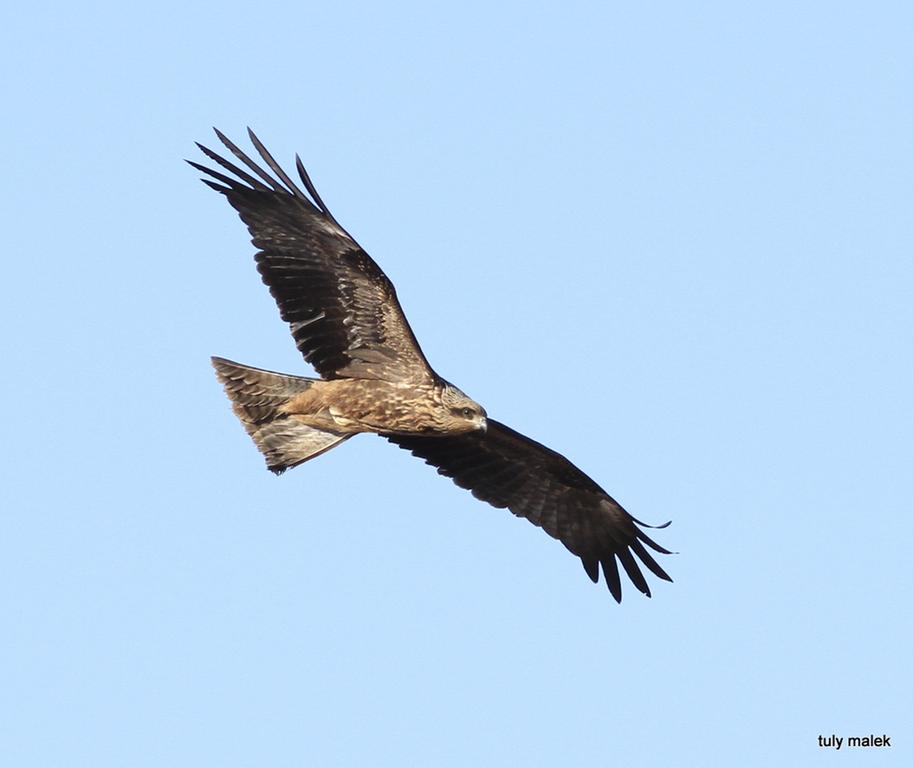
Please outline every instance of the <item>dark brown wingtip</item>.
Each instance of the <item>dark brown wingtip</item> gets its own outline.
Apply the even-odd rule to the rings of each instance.
[[[226,185],[223,191],[229,191],[238,186],[236,181],[216,171],[191,160],[184,160],[193,168],[221,182]],[[201,178],[200,180],[211,184],[210,180]]]
[[[201,181],[212,189],[222,194],[227,194],[230,190],[218,184],[207,179],[200,178],[200,182]]]
[[[640,592],[648,597],[652,595],[648,584],[629,549],[625,546],[617,552],[618,559],[621,560],[622,565],[629,578],[634,585]]]
[[[250,140],[262,158],[273,172],[286,186],[291,193],[296,197],[309,203],[305,195],[296,185],[292,179],[288,176],[249,126],[247,129]]]
[[[261,191],[268,191],[271,189],[260,181],[204,145],[196,141],[197,148],[210,159],[246,183],[252,188]],[[233,189],[237,187],[237,183],[233,179],[231,183]],[[217,135],[222,135],[215,128]],[[227,146],[231,144],[226,138]]]
[[[295,158],[297,171],[306,190],[318,207],[332,222],[341,227],[324,202],[318,192],[301,160],[300,156],[296,153]]]
[[[615,555],[610,555],[601,561],[602,569],[606,584],[611,594],[617,603],[621,604],[622,598],[621,583],[616,560]]]
[[[255,174],[270,188],[274,191],[280,193],[289,194],[289,191],[284,189],[281,184],[267,173],[244,152],[220,131],[214,127],[215,133],[224,146],[251,171]]]
[[[639,540],[635,539],[630,545],[631,548],[645,566],[655,575],[659,578],[672,583],[672,579],[650,554]]]
[[[670,520],[662,524],[654,525],[648,524],[632,516],[632,520],[636,523],[644,527],[656,530],[662,529],[666,528],[670,526],[672,521]]]
[[[599,575],[599,561],[594,558],[588,558],[580,557],[585,571],[593,583],[597,583]]]
[[[642,541],[655,551],[661,554],[678,554],[677,552],[673,552],[663,547],[655,542],[641,530],[635,528],[635,532],[636,538]]]

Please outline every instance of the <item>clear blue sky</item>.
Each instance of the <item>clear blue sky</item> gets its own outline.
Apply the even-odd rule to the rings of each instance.
[[[817,735],[891,734],[889,751],[841,753],[844,764],[911,764],[913,465],[913,15],[907,3],[670,3],[460,4],[164,3],[130,9],[115,3],[20,5],[0,26],[3,102],[3,408],[0,562],[0,763],[11,766],[799,766],[835,764]],[[629,588],[620,607],[561,545],[512,515],[481,504],[402,451],[367,435],[279,478],[272,476],[235,420],[208,364],[211,353],[290,373],[308,373],[254,268],[247,233],[224,201],[197,181],[195,140],[213,143],[212,124],[241,141],[249,124],[285,164],[300,152],[330,208],[389,274],[431,363],[503,421],[566,454],[642,520],[673,523],[656,538],[680,554],[662,559],[676,583],[656,583],[651,601]]]

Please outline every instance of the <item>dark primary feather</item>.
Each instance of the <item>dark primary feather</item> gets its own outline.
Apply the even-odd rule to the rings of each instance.
[[[475,497],[497,507],[506,507],[517,516],[524,517],[564,544],[571,552],[580,557],[587,574],[596,583],[601,565],[607,586],[616,601],[621,602],[621,585],[618,568],[618,560],[636,588],[649,597],[651,592],[634,555],[656,576],[667,581],[671,579],[644,546],[663,554],[671,553],[657,544],[640,529],[637,521],[591,479],[561,455],[489,418],[487,432],[443,437],[384,435],[387,439],[437,467],[439,473],[452,478],[457,485],[471,491]]]
[[[247,171],[200,144],[201,151],[230,175],[190,161],[191,165],[217,181],[203,180],[226,197],[248,227],[258,251],[255,258],[263,280],[277,302],[282,318],[289,323],[297,345],[307,361],[325,378],[375,378],[389,380],[428,381],[435,378],[403,314],[392,285],[381,269],[329,213],[298,158],[296,164],[306,195],[280,167],[252,131],[249,138],[275,177],[271,175],[216,129],[217,136]]]

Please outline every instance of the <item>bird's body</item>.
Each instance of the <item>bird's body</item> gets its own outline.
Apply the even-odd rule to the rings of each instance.
[[[285,174],[252,132],[250,137],[275,179],[217,131],[219,138],[253,175],[200,145],[206,155],[236,177],[190,163],[220,183],[205,180],[236,208],[252,234],[258,268],[301,352],[323,378],[318,379],[280,374],[213,357],[213,365],[231,400],[235,412],[274,472],[279,473],[321,454],[358,433],[376,433],[425,460],[480,499],[524,517],[563,543],[581,559],[588,576],[597,582],[600,565],[610,592],[620,602],[619,562],[637,588],[649,597],[650,590],[632,553],[659,578],[671,580],[643,545],[667,555],[609,495],[563,456],[487,417],[484,408],[432,371],[408,324],[389,279],[368,255],[329,213],[298,159],[297,168],[307,195]]]
[[[244,423],[254,426],[263,422],[267,415],[262,409],[264,393],[278,386],[284,397],[274,410],[273,417],[280,415],[312,428],[350,435],[367,432],[394,435],[454,435],[487,428],[484,410],[458,390],[444,382],[418,381],[394,381],[343,378],[327,380],[293,377],[243,366],[221,358],[214,358],[213,362],[220,377],[227,382],[235,382],[231,390],[239,417]],[[270,468],[281,471],[287,467],[277,465]]]
[[[452,433],[445,421],[447,414],[442,401],[442,388],[427,383],[389,382],[377,380],[340,379],[327,381],[317,381],[312,387],[293,398],[288,404],[287,412],[316,425],[353,433],[366,432],[394,434]],[[474,423],[465,423],[461,421],[461,431],[472,431]]]

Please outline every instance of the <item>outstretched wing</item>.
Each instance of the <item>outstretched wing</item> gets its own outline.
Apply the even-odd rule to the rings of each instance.
[[[600,564],[609,590],[617,602],[621,602],[621,585],[617,561],[640,592],[650,597],[650,589],[634,555],[656,576],[667,581],[672,580],[650,554],[646,547],[663,554],[671,553],[657,544],[640,529],[637,521],[591,479],[561,455],[489,418],[487,431],[447,437],[384,436],[392,442],[420,457],[479,499],[499,508],[508,507],[515,515],[524,517],[564,544],[571,552],[580,557],[590,578],[597,583]]]
[[[217,137],[251,173],[237,166],[202,145],[197,144],[208,157],[236,178],[188,160],[196,168],[217,181],[203,181],[224,195],[240,215],[252,235],[258,270],[278,305],[283,319],[289,323],[297,346],[309,363],[325,378],[372,378],[393,381],[426,381],[434,376],[399,305],[393,285],[380,268],[334,218],[316,191],[299,158],[295,163],[307,195],[280,167],[250,129],[249,136],[274,178],[216,129]]]

